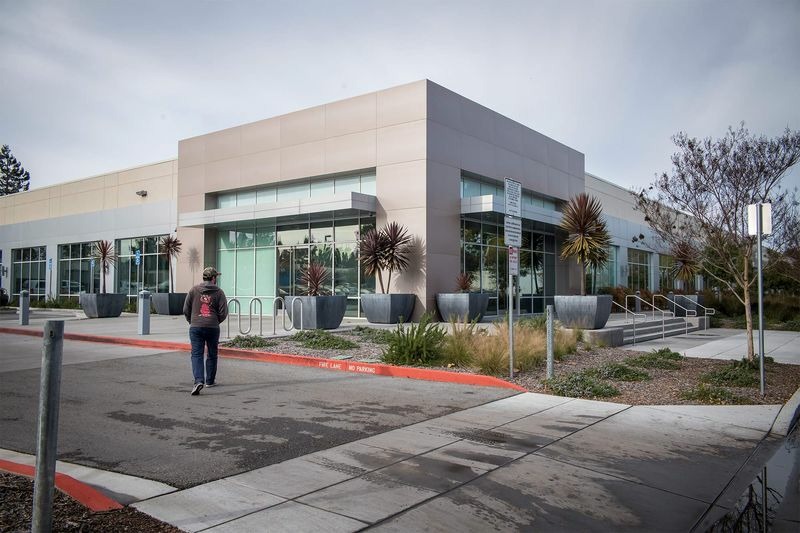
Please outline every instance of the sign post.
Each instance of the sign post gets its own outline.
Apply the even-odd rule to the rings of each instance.
[[[94,293],[94,278],[95,260],[93,257],[90,261],[90,293]]]
[[[140,264],[141,266],[141,252],[138,248],[135,252],[135,265],[137,268],[137,274],[139,289],[141,291],[143,287],[143,282],[142,278]]]
[[[48,292],[48,296],[53,299],[53,286],[52,279],[53,261],[52,257],[48,259],[48,272],[49,278],[48,285],[49,289]]]
[[[765,394],[765,367],[763,314],[763,282],[762,253],[762,235],[768,235],[772,233],[772,226],[771,203],[759,203],[748,205],[748,234],[757,236],[757,256],[758,290],[759,329],[758,336],[759,352],[760,374],[760,392],[763,398]]]
[[[505,243],[508,248],[508,259],[507,308],[509,332],[509,372],[510,378],[514,378],[514,369],[513,356],[514,348],[513,321],[515,276],[519,275],[519,248],[521,244],[521,204],[522,192],[521,183],[506,177],[504,181],[505,203],[505,212],[504,227]]]

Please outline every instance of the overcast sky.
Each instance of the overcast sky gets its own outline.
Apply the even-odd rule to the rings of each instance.
[[[669,170],[673,134],[682,130],[695,137],[720,136],[743,120],[752,131],[775,137],[787,127],[800,130],[800,1],[663,0],[567,1],[453,1],[419,0],[369,1],[99,0],[35,2],[0,0],[0,144],[7,144],[31,175],[32,189],[177,156],[177,140],[425,78],[427,78],[586,154],[586,171],[626,187],[646,186],[657,172]],[[786,185],[800,185],[800,170],[795,169]]]

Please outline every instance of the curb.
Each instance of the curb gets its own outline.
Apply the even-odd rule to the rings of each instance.
[[[339,371],[380,376],[462,384],[462,385],[485,386],[510,389],[520,392],[528,392],[525,388],[495,377],[475,374],[411,367],[404,367],[378,363],[365,363],[312,357],[308,356],[272,353],[233,348],[219,347],[219,354],[224,357],[238,359],[315,368],[332,371]],[[192,351],[189,343],[115,337],[74,333],[64,333],[64,339],[151,348],[160,348],[177,351]],[[4,327],[0,327],[0,333],[6,333],[42,337],[42,331]]]
[[[66,494],[93,512],[107,511],[119,509],[125,507],[116,501],[104,495],[96,489],[65,474],[56,472],[55,475],[55,487],[62,492]],[[34,479],[35,477],[35,469],[33,466],[22,464],[0,459],[0,470]]]
[[[800,388],[798,388],[789,400],[782,406],[771,427],[769,434],[781,437],[786,437],[797,419],[800,417]]]

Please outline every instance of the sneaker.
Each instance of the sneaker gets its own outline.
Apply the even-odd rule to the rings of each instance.
[[[204,386],[204,384],[202,383],[196,383],[193,387],[192,392],[191,390],[191,395],[198,395]]]
[[[207,387],[213,387],[217,386],[217,383],[215,382],[211,383],[208,383],[204,386]]]

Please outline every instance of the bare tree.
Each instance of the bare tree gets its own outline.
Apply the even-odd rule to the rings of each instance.
[[[775,139],[751,135],[742,123],[737,131],[730,127],[724,138],[698,140],[680,132],[672,138],[679,150],[671,158],[673,166],[671,173],[662,173],[650,188],[639,192],[637,206],[656,235],[673,249],[685,243],[694,243],[693,249],[704,271],[730,290],[744,306],[747,326],[748,359],[754,360],[753,325],[750,290],[756,279],[753,263],[756,238],[747,233],[747,206],[758,202],[772,202],[773,228],[783,228],[792,207],[792,197],[779,185],[785,173],[800,160],[800,132],[788,130]]]

